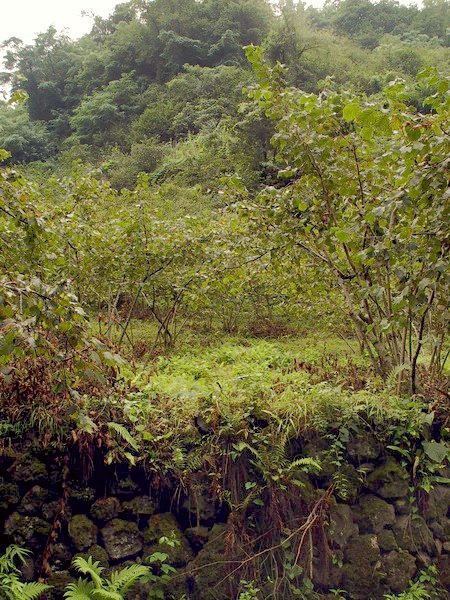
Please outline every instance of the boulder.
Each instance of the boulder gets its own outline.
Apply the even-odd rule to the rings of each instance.
[[[48,477],[48,473],[45,464],[28,455],[21,455],[14,463],[10,469],[11,477],[13,481],[25,484],[44,483]]]
[[[154,514],[155,510],[154,504],[150,497],[145,495],[137,496],[131,500],[123,502],[121,512],[126,516],[137,520],[141,517],[149,517]]]
[[[377,496],[371,495],[365,495],[360,498],[359,504],[355,510],[356,520],[362,533],[379,533],[385,527],[391,525],[395,522],[395,511],[393,506]]]
[[[2,478],[0,478],[0,511],[7,511],[18,504],[20,499],[19,486],[14,483],[7,482]]]
[[[72,553],[66,545],[61,543],[56,543],[53,547],[50,561],[52,566],[55,571],[60,571],[64,570],[69,567],[72,559]]]
[[[377,534],[378,545],[383,552],[389,552],[394,550],[398,550],[398,545],[394,533],[390,530],[384,529]]]
[[[67,493],[68,499],[75,512],[83,510],[89,508],[95,500],[96,494],[94,489],[88,486],[82,485],[76,482],[71,482],[67,488]]]
[[[53,587],[42,596],[42,600],[62,600],[66,586],[70,583],[74,582],[75,578],[71,575],[69,571],[65,570],[63,571],[58,571],[52,572],[46,583]]]
[[[143,546],[140,532],[136,524],[132,522],[116,518],[108,522],[106,526],[101,531],[104,546],[111,560],[116,561],[122,560],[136,556],[142,551]]]
[[[23,515],[14,511],[6,521],[4,527],[4,531],[5,535],[11,536],[16,544],[34,549],[40,548],[43,544],[50,533],[52,528],[49,522],[35,516]]]
[[[83,551],[97,542],[97,535],[98,531],[97,526],[85,515],[79,514],[74,516],[69,520],[68,531],[71,540],[73,544],[78,551]]]
[[[424,515],[428,519],[435,519],[440,521],[450,515],[450,486],[437,485],[430,491]]]
[[[104,524],[116,517],[117,517],[120,511],[120,503],[118,499],[114,497],[107,497],[96,500],[91,507],[90,512],[91,517],[100,523]]]
[[[401,465],[393,459],[389,459],[386,463],[373,471],[367,478],[367,487],[373,492],[386,499],[403,497],[408,494],[409,482],[409,476],[407,470]]]
[[[216,500],[210,496],[210,481],[201,481],[194,484],[189,491],[189,494],[182,504],[182,508],[189,513],[190,522],[194,525],[207,524],[212,524],[217,513],[218,508]]]
[[[40,515],[43,511],[43,506],[56,499],[56,494],[53,492],[46,489],[39,485],[34,485],[23,497],[18,508],[18,511],[24,514],[35,515]]]
[[[357,600],[364,600],[381,597],[380,589],[382,584],[381,561],[380,549],[375,535],[366,534],[357,536],[351,538],[345,551],[345,563],[342,569],[343,578],[341,585],[349,594],[352,599]]]
[[[335,546],[342,548],[346,546],[348,539],[358,533],[358,526],[354,521],[354,515],[350,506],[343,504],[336,504],[330,508],[329,518],[328,537]]]
[[[210,531],[207,527],[201,526],[192,527],[185,530],[184,534],[188,540],[192,548],[197,552],[203,547],[208,540]]]
[[[129,477],[123,479],[119,479],[114,485],[112,491],[113,495],[117,496],[122,500],[130,500],[134,497],[139,493],[139,485],[135,482]]]
[[[170,513],[162,513],[151,516],[148,525],[144,532],[144,541],[145,545],[144,552],[144,557],[148,557],[155,552],[162,552],[168,555],[167,563],[176,567],[181,567],[186,565],[193,557],[193,553],[174,516]],[[166,538],[169,542],[163,541],[161,544],[161,538]]]
[[[431,556],[436,555],[436,546],[434,542],[433,536],[424,519],[418,516],[413,518],[403,515],[398,517],[393,527],[393,529],[398,546],[402,549],[412,553],[423,551]]]
[[[190,575],[190,584],[195,590],[194,597],[199,600],[216,600],[219,598],[230,598],[229,581],[226,579],[227,569],[226,561],[232,559],[240,558],[227,556],[225,545],[225,534],[227,530],[226,526],[215,524],[210,533],[209,540],[193,561],[189,563],[186,570]]]
[[[366,432],[365,433],[361,433],[350,438],[347,444],[347,451],[349,456],[360,463],[376,460],[380,456],[381,450],[381,445],[372,433]]]
[[[450,591],[450,555],[441,555],[438,559],[436,565],[438,569],[440,582],[442,586],[445,590]]]
[[[410,581],[416,572],[416,562],[414,557],[406,551],[401,550],[397,551],[393,550],[383,557],[382,561],[383,569],[386,575],[385,582],[389,590],[398,593],[405,591],[408,587]]]

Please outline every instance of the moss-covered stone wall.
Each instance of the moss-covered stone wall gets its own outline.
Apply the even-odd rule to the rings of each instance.
[[[33,550],[33,558],[23,569],[23,576],[29,580],[46,575],[53,588],[46,597],[53,600],[61,599],[65,584],[75,577],[70,561],[76,554],[91,555],[108,568],[142,560],[157,550],[168,554],[168,563],[177,569],[177,574],[165,588],[165,598],[205,600],[236,598],[232,575],[241,561],[249,561],[241,545],[233,545],[230,534],[235,526],[233,512],[226,504],[215,499],[206,486],[188,489],[173,482],[171,492],[163,488],[142,468],[96,466],[87,482],[71,468],[64,456],[26,453],[4,448],[0,457],[0,540],[3,547],[13,542]],[[320,527],[324,538],[319,544],[314,534],[308,573],[325,598],[331,589],[342,588],[354,600],[381,599],[387,592],[398,593],[406,589],[410,580],[422,569],[433,563],[438,565],[443,586],[450,587],[450,486],[438,485],[417,501],[412,493],[408,473],[393,457],[387,458],[366,444],[349,446],[349,469],[355,459],[364,465],[367,475],[364,482],[355,487],[344,502],[322,477],[309,482],[305,489],[316,498],[322,498]],[[135,600],[148,598],[149,587],[141,584],[132,592]],[[160,542],[161,538],[175,539],[175,545]]]

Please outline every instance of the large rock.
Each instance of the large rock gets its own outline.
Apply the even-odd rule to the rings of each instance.
[[[50,561],[53,569],[59,571],[65,570],[70,565],[72,558],[72,553],[69,548],[65,545],[61,543],[56,543],[53,547]]]
[[[39,517],[33,516],[23,515],[15,511],[6,521],[4,527],[4,532],[6,536],[11,536],[16,544],[34,549],[40,548],[50,533],[52,528],[50,524]]]
[[[398,550],[400,551],[392,551],[383,557],[382,562],[383,568],[386,575],[385,582],[389,590],[398,593],[405,591],[407,588],[411,579],[416,574],[416,562],[414,557],[406,551]]]
[[[211,497],[210,488],[210,482],[201,480],[192,485],[188,496],[183,503],[183,508],[188,511],[190,519],[192,525],[208,524],[212,524],[217,513],[217,503],[215,499]]]
[[[20,456],[10,469],[12,479],[17,482],[25,484],[44,483],[48,478],[48,474],[46,466],[41,462],[28,455]]]
[[[440,521],[450,515],[450,486],[437,485],[430,491],[426,508],[424,514],[427,519],[435,519]]]
[[[381,452],[381,445],[372,433],[367,432],[352,436],[347,444],[347,451],[349,456],[361,463],[371,461],[377,459]]]
[[[119,519],[112,519],[101,531],[102,536],[105,548],[110,558],[114,561],[122,560],[136,556],[142,551],[143,546],[140,532],[136,524],[132,522]]]
[[[108,497],[99,499],[91,506],[90,513],[93,518],[102,524],[106,523],[114,518],[118,516],[120,509],[120,503],[118,499],[114,497]]]
[[[142,495],[144,496],[137,496],[131,500],[123,502],[121,512],[126,516],[138,520],[141,518],[149,517],[154,514],[155,510],[155,506],[153,502],[149,496]]]
[[[336,504],[330,508],[329,519],[328,536],[335,546],[342,548],[347,544],[348,539],[358,533],[358,526],[354,521],[354,514],[349,506],[344,504]]]
[[[439,576],[441,584],[446,591],[450,592],[450,555],[443,555],[438,558],[437,567],[439,572]]]
[[[83,485],[76,482],[72,482],[68,485],[67,492],[68,499],[75,512],[84,510],[89,508],[95,500],[96,494],[94,489],[88,486]]]
[[[389,459],[386,463],[373,471],[367,478],[368,489],[386,499],[405,497],[408,493],[409,483],[409,476],[407,470],[393,459]]]
[[[395,511],[393,506],[375,495],[365,495],[360,498],[359,504],[355,511],[356,516],[356,520],[362,533],[378,533],[385,527],[391,525],[395,522]]]
[[[155,552],[162,552],[168,555],[167,563],[176,567],[181,567],[187,564],[193,557],[192,551],[177,522],[171,513],[162,513],[151,516],[148,525],[144,532],[144,540],[145,546],[144,553],[144,557],[147,557]],[[169,542],[161,542],[161,538],[166,538]]]
[[[82,551],[96,543],[98,530],[96,525],[85,515],[78,514],[72,517],[69,522],[68,531],[73,544],[77,550]]]
[[[364,600],[381,597],[380,591],[382,582],[381,559],[380,551],[376,535],[359,535],[350,539],[345,552],[345,558],[346,562],[342,569],[343,573],[343,577],[341,586],[347,591],[352,599],[357,600]]]
[[[188,564],[187,571],[189,573],[191,586],[195,589],[195,593],[194,597],[199,600],[213,600],[229,598],[230,596],[229,582],[226,577],[227,573],[227,560],[240,558],[227,556],[225,545],[225,534],[227,529],[225,525],[214,525],[210,534],[209,540],[193,561]]]
[[[394,534],[392,530],[384,529],[377,534],[378,545],[383,552],[389,552],[394,550],[398,550],[398,545]]]
[[[198,552],[206,543],[209,537],[210,531],[207,527],[203,526],[197,526],[186,529],[184,533],[194,551]]]
[[[56,497],[55,493],[48,490],[39,485],[35,485],[25,494],[18,508],[18,511],[25,514],[36,515],[42,514],[44,505],[48,504],[50,502],[55,501]]]
[[[436,547],[433,536],[424,519],[420,517],[411,518],[405,515],[398,517],[393,527],[393,529],[398,546],[402,549],[412,553],[423,551],[431,556],[436,554]]]
[[[62,571],[52,572],[50,576],[47,581],[48,585],[52,586],[51,589],[42,596],[42,600],[60,600],[62,599],[67,585],[75,581],[75,578],[70,574],[68,570],[64,570]]]
[[[4,479],[0,477],[0,511],[7,511],[11,508],[17,505],[20,499],[19,488],[17,484],[4,481]]]

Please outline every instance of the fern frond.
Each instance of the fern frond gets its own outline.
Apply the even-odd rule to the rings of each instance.
[[[81,578],[80,577],[76,583],[70,583],[66,586],[66,590],[64,594],[64,600],[92,600],[92,593],[94,589],[92,582],[87,581]]]
[[[94,561],[90,555],[86,561],[83,557],[77,557],[73,560],[72,564],[80,573],[89,575],[92,579],[94,588],[101,589],[103,585],[103,580],[101,574],[104,570],[99,561]]]
[[[21,592],[23,600],[35,600],[41,596],[45,592],[53,587],[51,586],[37,582],[31,582],[27,583],[23,583]]]
[[[136,452],[139,448],[139,444],[137,440],[131,435],[124,425],[117,423],[113,422],[109,422],[108,425],[109,429],[115,432],[132,447]]]
[[[136,581],[145,576],[149,575],[150,569],[143,565],[133,564],[118,571],[114,571],[111,576],[111,586],[112,590],[123,593],[129,589]]]
[[[312,470],[319,471],[321,470],[321,465],[317,461],[310,457],[306,457],[304,458],[300,458],[293,461],[289,464],[288,471],[290,471],[299,467],[308,467]]]
[[[124,600],[124,599],[123,595],[117,592],[103,589],[93,590],[91,598],[97,600]]]

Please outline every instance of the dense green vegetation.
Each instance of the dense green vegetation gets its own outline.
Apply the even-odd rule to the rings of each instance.
[[[264,0],[136,0],[118,5],[109,19],[96,18],[91,32],[75,41],[51,28],[27,46],[15,38],[7,41],[3,81],[13,93],[0,109],[0,449],[37,435],[37,446],[78,456],[83,477],[91,477],[96,452],[107,466],[123,464],[145,470],[158,490],[169,490],[175,497],[199,483],[227,506],[237,546],[247,543],[249,555],[233,573],[236,599],[317,597],[302,554],[305,524],[333,496],[340,502],[354,502],[368,475],[367,466],[349,464],[347,450],[353,438],[375,439],[387,461],[394,460],[408,481],[407,495],[415,519],[434,486],[448,485],[449,439],[449,175],[450,160],[449,5],[446,0],[426,0],[421,8],[391,1],[345,0],[316,9],[287,0],[274,5]],[[105,578],[99,565],[79,558],[76,566],[90,578],[69,585],[66,598],[121,598],[136,579],[166,576],[160,552],[158,567],[133,567]],[[16,564],[27,554],[12,545],[0,559],[0,594],[40,593],[45,589],[21,582]],[[438,575],[431,565],[400,599],[440,598]],[[333,590],[337,598],[348,598],[345,590]],[[315,485],[323,495],[316,504]]]

